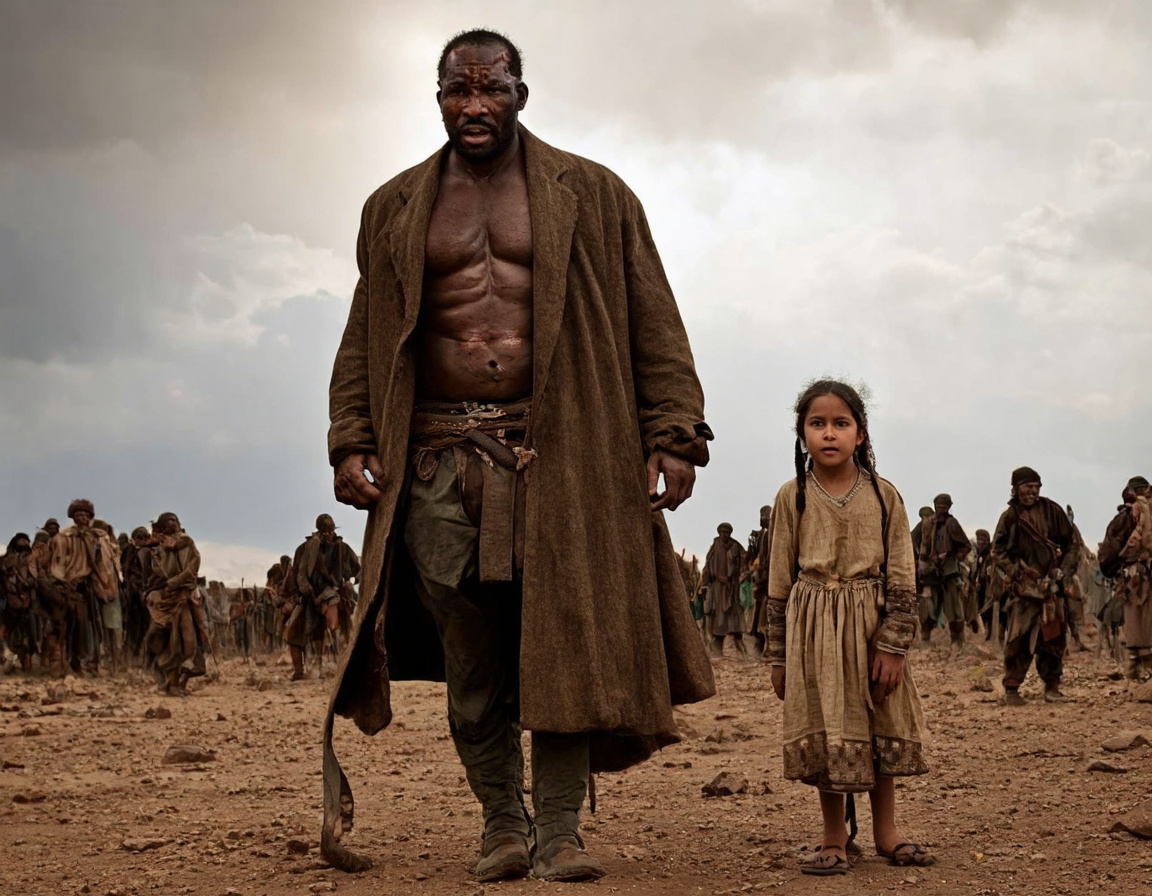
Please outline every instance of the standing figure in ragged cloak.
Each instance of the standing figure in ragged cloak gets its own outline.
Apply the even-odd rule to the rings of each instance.
[[[447,679],[450,731],[484,818],[477,877],[579,880],[600,877],[605,869],[584,847],[577,820],[592,770],[623,770],[678,739],[671,705],[711,696],[712,678],[662,515],[689,497],[710,438],[688,341],[639,201],[617,176],[593,162],[553,148],[518,124],[529,95],[516,46],[493,31],[473,31],[452,38],[441,55],[437,97],[449,143],[378,190],[364,206],[357,255],[361,272],[331,382],[329,448],[338,500],[370,510],[365,534],[363,586],[354,631],[325,725],[323,854],[338,867],[359,871],[368,864],[338,841],[352,823],[352,794],[332,749],[333,715],[351,715],[363,731],[376,733],[391,721],[390,681],[408,678]],[[533,813],[524,804],[521,728],[532,730]]]
[[[1040,475],[1029,466],[1012,471],[1010,504],[999,519],[993,539],[993,558],[1007,581],[1006,606],[1008,621],[1004,660],[1005,704],[1016,706],[1025,704],[1019,691],[1035,656],[1036,670],[1044,685],[1044,700],[1064,703],[1067,699],[1060,689],[1067,633],[1063,581],[1073,576],[1079,563],[1079,552],[1071,524],[1065,512],[1058,504],[1040,495]]]

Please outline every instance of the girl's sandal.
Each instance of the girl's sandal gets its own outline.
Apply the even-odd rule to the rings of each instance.
[[[935,864],[937,858],[926,848],[917,843],[906,842],[899,844],[889,853],[877,848],[877,852],[879,856],[889,859],[892,865],[903,867],[908,866],[916,866],[923,867]]]
[[[808,875],[823,876],[843,875],[848,873],[850,865],[846,858],[831,852],[826,852],[825,849],[833,849],[837,847],[827,847],[821,846],[821,850],[815,858],[801,865],[801,872]]]

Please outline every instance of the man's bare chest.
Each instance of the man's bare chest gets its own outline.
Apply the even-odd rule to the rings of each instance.
[[[439,192],[431,214],[426,244],[426,272],[434,276],[449,274],[485,260],[494,260],[530,267],[532,260],[532,234],[526,183],[514,182],[503,186],[443,184]]]

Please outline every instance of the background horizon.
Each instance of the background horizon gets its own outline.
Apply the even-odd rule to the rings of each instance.
[[[276,0],[160,5],[140,0],[0,0],[0,545],[87,496],[119,532],[174,510],[200,546],[208,576],[253,579],[310,533],[317,513],[329,512],[359,552],[364,514],[334,502],[326,451],[328,377],[356,278],[354,247],[362,202],[379,185],[438,150],[445,138],[435,102],[435,64],[444,41],[466,27],[495,27],[521,46],[530,98],[520,121],[546,142],[605,164],[626,181],[643,203],[689,333],[716,440],[691,502],[667,517],[675,543],[703,556],[722,520],[743,540],[792,471],[792,402],[807,381],[826,374],[866,383],[879,472],[901,489],[910,515],[946,491],[965,530],[992,529],[1008,498],[1010,470],[1025,463],[1042,473],[1045,496],[1073,506],[1087,545],[1095,548],[1130,476],[1152,473],[1152,52],[1152,5],[1132,0],[975,0],[960,5],[910,0],[722,0],[718,2],[442,3]]]

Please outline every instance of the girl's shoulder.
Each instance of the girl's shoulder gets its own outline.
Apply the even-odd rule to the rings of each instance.
[[[773,505],[773,514],[775,515],[778,509],[790,515],[795,508],[796,497],[798,488],[795,478],[786,481],[778,490]]]
[[[880,476],[875,476],[877,483],[882,494],[887,502],[891,500],[897,501],[903,506],[903,498],[896,486],[890,481]]]

